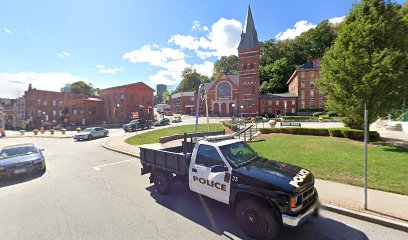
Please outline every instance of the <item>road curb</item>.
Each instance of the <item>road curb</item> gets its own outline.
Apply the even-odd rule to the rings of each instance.
[[[330,211],[350,217],[373,223],[384,226],[390,228],[406,232],[408,232],[408,223],[393,220],[386,218],[381,217],[353,210],[332,205],[328,204],[322,204],[322,208],[326,210]]]
[[[101,145],[106,149],[116,152],[130,156],[134,157],[139,159],[140,158],[139,156],[129,152],[116,149],[107,145],[107,142],[110,142],[108,141],[105,142]]]
[[[62,139],[73,138],[73,136],[63,136],[59,137],[53,136],[28,136],[22,135],[24,136],[8,136],[0,138],[0,139],[17,138],[47,138]]]

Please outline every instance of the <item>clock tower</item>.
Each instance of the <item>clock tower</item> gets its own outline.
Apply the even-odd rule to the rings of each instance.
[[[241,40],[238,47],[239,67],[239,111],[244,116],[254,116],[259,115],[259,99],[260,91],[259,93],[260,81],[259,71],[260,55],[260,48],[250,6],[248,6],[248,10],[245,25],[241,35]]]

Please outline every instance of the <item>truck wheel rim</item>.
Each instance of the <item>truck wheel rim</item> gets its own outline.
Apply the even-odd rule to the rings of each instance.
[[[254,228],[258,227],[260,222],[260,219],[258,214],[255,210],[251,209],[249,209],[244,211],[243,215],[245,218],[246,223],[249,227]]]

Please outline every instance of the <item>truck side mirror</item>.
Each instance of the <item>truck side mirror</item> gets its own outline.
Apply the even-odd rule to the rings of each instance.
[[[225,165],[215,165],[217,166],[213,166],[211,169],[211,172],[216,172],[214,173],[219,172],[224,172],[228,171],[228,167]]]

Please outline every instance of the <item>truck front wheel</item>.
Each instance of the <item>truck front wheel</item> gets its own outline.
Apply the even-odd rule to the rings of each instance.
[[[159,170],[154,175],[154,184],[157,191],[159,193],[163,195],[167,194],[169,192],[171,185],[171,174],[167,172]]]
[[[238,205],[236,209],[236,214],[238,222],[242,230],[249,236],[253,238],[260,239],[276,239],[281,229],[281,225],[273,209],[265,203],[261,201],[254,199],[243,199]]]

